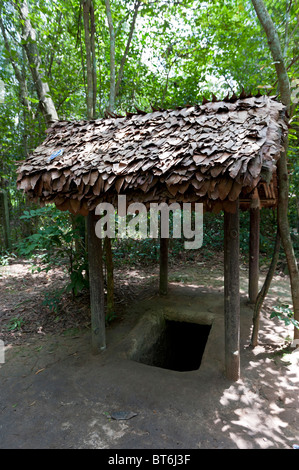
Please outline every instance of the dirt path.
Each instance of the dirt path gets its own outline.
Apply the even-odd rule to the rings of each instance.
[[[204,362],[198,371],[178,372],[149,366],[130,360],[127,355],[129,341],[134,342],[134,327],[144,313],[150,314],[162,308],[183,311],[204,309],[221,316],[222,309],[223,277],[218,265],[186,264],[172,266],[170,273],[171,287],[169,295],[163,301],[155,294],[157,269],[135,269],[118,273],[121,289],[117,294],[119,318],[107,328],[107,350],[99,356],[91,356],[88,323],[88,308],[84,296],[75,303],[66,295],[59,313],[50,314],[47,306],[42,305],[44,291],[58,289],[64,281],[64,273],[56,271],[47,275],[31,274],[29,264],[19,262],[1,269],[0,322],[6,347],[5,363],[0,367],[0,448],[83,448],[116,449],[197,449],[243,448],[254,449],[270,448],[291,449],[294,444],[299,444],[298,411],[299,356],[290,347],[291,328],[269,319],[269,310],[281,302],[291,302],[287,277],[275,277],[262,321],[259,346],[253,351],[248,348],[252,310],[246,305],[247,272],[244,266],[241,270],[242,305],[241,358],[242,378],[236,383],[228,383],[223,374],[223,362],[221,358],[221,330],[219,340],[210,342]],[[8,331],[6,326],[13,318],[22,318],[24,322],[19,330]],[[135,415],[129,420],[115,420],[110,417],[116,412],[131,412]]]

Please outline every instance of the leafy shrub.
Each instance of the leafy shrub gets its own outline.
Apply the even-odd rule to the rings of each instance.
[[[282,304],[280,305],[275,307],[273,311],[270,316],[270,318],[277,318],[285,323],[285,327],[291,324],[297,328],[298,330],[299,328],[299,322],[294,318],[294,314],[293,310],[291,306],[287,304]]]
[[[13,318],[12,317],[6,325],[7,330],[10,331],[16,331],[21,330],[21,329],[25,322],[22,318],[16,317]]]
[[[70,220],[69,215],[60,211],[52,206],[48,206],[34,210],[25,211],[21,218],[26,220],[37,217],[39,218],[39,227],[37,232],[25,238],[17,244],[18,255],[28,258],[35,258],[44,265],[33,268],[38,272],[47,271],[57,266],[65,268],[69,275],[69,282],[66,289],[72,291],[75,295],[89,285],[85,275],[88,269],[88,265],[85,251],[83,245],[84,240],[80,231],[79,227],[74,228]]]

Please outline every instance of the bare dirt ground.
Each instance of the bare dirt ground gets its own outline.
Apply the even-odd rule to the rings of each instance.
[[[170,292],[165,300],[157,295],[158,266],[130,267],[116,271],[116,317],[107,328],[107,350],[99,356],[91,356],[90,347],[88,297],[86,293],[73,300],[71,294],[64,295],[61,304],[50,312],[49,299],[45,305],[45,294],[51,291],[53,295],[65,284],[65,274],[60,270],[32,274],[30,262],[15,260],[8,266],[0,266],[0,337],[5,343],[5,363],[0,365],[0,448],[87,448],[112,449],[292,449],[299,444],[298,419],[299,357],[291,346],[292,328],[269,318],[273,307],[283,303],[291,303],[288,276],[279,275],[275,277],[263,311],[258,347],[253,350],[249,347],[252,310],[246,299],[248,271],[245,265],[241,267],[242,318],[241,339],[241,379],[235,383],[228,382],[223,373],[222,366],[207,356],[204,365],[199,371],[179,372],[149,366],[129,360],[126,354],[126,348],[134,327],[143,313],[173,306],[178,309],[205,309],[221,314],[223,309],[223,276],[221,259],[214,258],[209,261],[199,260],[195,262],[177,261],[169,268]],[[113,412],[132,412],[133,418],[126,420],[112,419]],[[221,337],[217,346],[221,347]]]

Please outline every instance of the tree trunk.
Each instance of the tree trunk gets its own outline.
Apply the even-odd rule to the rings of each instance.
[[[124,69],[131,43],[134,31],[139,8],[141,4],[141,0],[136,0],[134,6],[134,11],[126,46],[124,53],[121,59],[120,65],[116,79],[115,49],[115,37],[116,35],[111,12],[110,0],[105,0],[106,9],[106,13],[108,22],[110,38],[110,87],[109,104],[107,110],[108,112],[113,113],[115,108],[115,102],[118,95],[123,77]]]
[[[114,112],[115,104],[115,90],[116,82],[115,59],[115,33],[112,16],[110,4],[110,0],[105,0],[106,12],[108,22],[110,39],[110,90],[109,99],[108,112]]]
[[[32,125],[32,121],[35,117],[32,107],[28,98],[28,92],[25,69],[25,52],[23,47],[22,50],[22,67],[20,68],[16,62],[13,55],[10,44],[4,24],[2,20],[1,13],[1,6],[0,8],[0,28],[2,32],[5,47],[9,57],[10,62],[14,70],[15,76],[19,84],[20,96],[20,100],[23,106],[23,110],[22,114],[24,125],[23,136],[23,146],[24,154],[26,157],[29,153],[30,136],[32,135],[31,129]]]
[[[299,272],[290,234],[290,230],[288,218],[288,205],[289,183],[287,164],[287,151],[288,145],[286,141],[285,149],[282,153],[277,166],[278,172],[278,187],[279,191],[278,202],[278,221],[280,234],[287,261],[290,278],[294,316],[295,320],[299,321]],[[267,10],[263,0],[252,0],[252,2],[260,22],[266,34],[269,46],[275,66],[276,70],[281,98],[282,103],[286,105],[288,111],[290,114],[291,95],[290,84],[283,56],[277,31],[273,22]],[[299,330],[294,326],[294,339],[299,339]]]
[[[1,8],[0,10],[0,26],[2,33],[5,47],[8,53],[10,62],[14,70],[16,78],[19,84],[20,90],[20,98],[22,104],[30,115],[32,115],[32,111],[30,103],[28,96],[27,84],[24,76],[22,72],[19,68],[14,59],[12,54],[10,44],[6,32],[2,19],[1,14]]]
[[[7,191],[3,189],[1,190],[0,191],[0,206],[2,215],[3,223],[4,246],[4,248],[7,250],[11,249],[11,237],[10,228],[9,213],[9,209]]]
[[[53,122],[58,120],[58,117],[55,106],[50,94],[48,83],[44,81],[40,69],[41,63],[36,41],[36,33],[32,26],[30,21],[27,1],[16,1],[22,22],[22,43],[26,53],[33,80],[40,103],[43,114],[48,126]]]
[[[253,321],[253,329],[251,339],[251,345],[253,348],[257,346],[258,342],[258,336],[260,315],[261,309],[265,298],[267,294],[274,274],[279,257],[279,253],[281,240],[279,230],[277,230],[274,251],[269,269],[266,278],[262,287],[257,297],[254,308]]]
[[[122,57],[119,70],[118,73],[117,81],[115,87],[115,97],[117,97],[118,96],[121,83],[123,77],[124,69],[127,58],[131,43],[135,27],[135,25],[138,13],[138,10],[142,1],[138,0],[135,3],[134,7],[134,11],[129,34],[126,46],[125,51]]]
[[[282,103],[286,105],[289,109],[290,105],[290,85],[288,76],[281,48],[279,37],[275,26],[268,12],[263,0],[252,0],[253,5],[260,22],[266,34],[268,42],[269,47],[273,58],[277,76],[279,85],[279,89]]]
[[[290,279],[294,316],[295,320],[299,321],[299,274],[298,267],[292,243],[288,218],[288,195],[289,187],[287,165],[285,157],[279,160],[278,164],[279,186],[278,220],[281,239],[284,250],[286,256]],[[294,339],[299,339],[299,329],[294,326]]]
[[[96,81],[95,58],[95,44],[94,31],[95,27],[94,22],[94,17],[93,4],[92,0],[83,0],[83,18],[85,38],[86,60],[87,84],[87,94],[86,98],[87,108],[87,119],[90,120],[95,118],[96,89]]]
[[[85,235],[85,219],[82,215],[76,214],[78,215],[70,214],[70,220],[72,225],[72,229],[75,236],[75,250],[78,256],[79,255],[84,256],[85,248],[86,250]]]
[[[96,62],[95,41],[95,22],[94,9],[94,5],[93,0],[91,0],[90,13],[91,37],[90,35],[91,41],[91,48],[92,66],[93,88],[93,104],[92,102],[93,110],[93,118],[95,118],[96,108],[97,86],[97,69]]]

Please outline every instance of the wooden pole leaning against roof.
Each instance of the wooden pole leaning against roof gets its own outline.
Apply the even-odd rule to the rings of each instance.
[[[92,352],[96,354],[106,349],[105,317],[104,302],[104,285],[103,274],[102,251],[102,240],[96,236],[95,227],[96,218],[94,211],[90,211],[87,217],[88,250],[89,272],[90,294],[91,322],[92,348]]]
[[[224,212],[224,303],[225,325],[225,364],[226,376],[229,380],[236,381],[240,378],[240,303],[239,280],[239,205],[237,201],[235,213]]]

